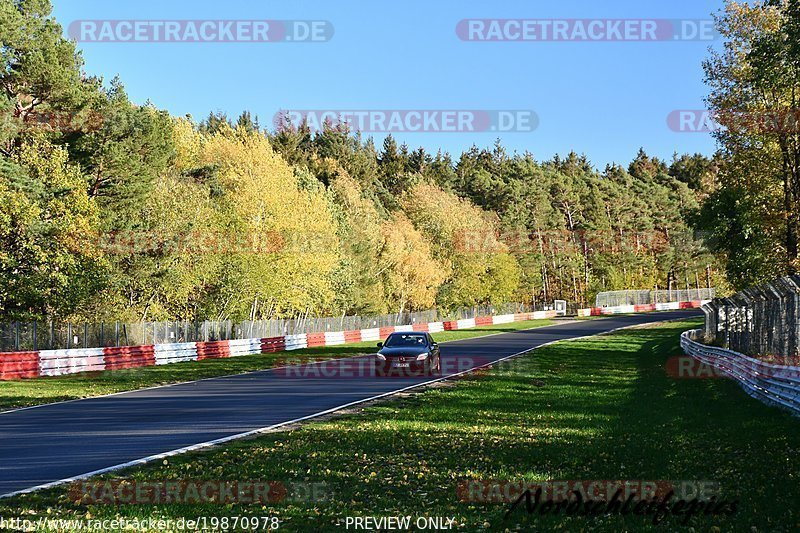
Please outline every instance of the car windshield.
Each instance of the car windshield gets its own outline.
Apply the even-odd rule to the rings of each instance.
[[[417,334],[393,334],[388,337],[385,343],[385,347],[395,347],[418,346],[425,346],[426,344],[425,336]]]

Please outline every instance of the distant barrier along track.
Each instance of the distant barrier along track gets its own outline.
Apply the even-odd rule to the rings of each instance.
[[[529,320],[555,318],[558,312],[554,310],[488,315],[461,319],[348,330],[223,340],[188,342],[161,343],[132,346],[5,352],[0,354],[0,380],[10,380],[151,366],[208,359],[232,357],[380,340],[395,332],[409,331],[438,332]],[[577,310],[580,317],[700,308],[702,301],[676,302],[638,306],[620,306],[608,308],[594,308]]]
[[[0,380],[9,380],[71,374],[82,372],[112,370],[208,359],[232,357],[380,340],[395,332],[410,331],[433,332],[467,329],[482,326],[556,317],[556,310],[483,316],[473,318],[341,331],[309,333],[268,337],[211,341],[153,344],[148,345],[13,352],[0,353]]]

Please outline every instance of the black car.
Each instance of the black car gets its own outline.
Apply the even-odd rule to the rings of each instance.
[[[379,349],[376,355],[376,368],[382,373],[400,375],[430,375],[441,371],[440,351],[439,346],[427,332],[396,332],[389,335],[384,342],[376,344]]]

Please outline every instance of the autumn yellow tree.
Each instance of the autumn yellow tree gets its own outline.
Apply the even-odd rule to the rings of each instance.
[[[497,216],[482,210],[470,202],[431,184],[422,183],[415,186],[404,196],[401,202],[404,211],[413,223],[431,242],[434,256],[444,264],[446,280],[440,289],[437,301],[447,307],[506,301],[515,293],[519,284],[520,272],[515,258],[509,254],[505,246],[497,240]]]
[[[225,272],[217,282],[217,297],[210,302],[218,317],[245,318],[259,318],[294,315],[300,313],[323,313],[330,310],[334,297],[332,279],[339,260],[339,243],[328,201],[323,192],[304,189],[299,186],[297,177],[287,163],[273,151],[267,139],[260,133],[225,126],[202,141],[200,167],[211,168],[221,191],[215,201],[219,231],[218,237],[226,248],[222,267]]]
[[[216,278],[223,267],[213,239],[209,244],[209,236],[215,236],[217,231],[213,203],[205,187],[178,175],[167,173],[155,184],[148,200],[141,208],[139,219],[140,229],[133,233],[134,238],[129,240],[130,246],[111,247],[110,251],[117,254],[125,266],[124,285],[121,289],[122,294],[137,305],[128,310],[136,313],[131,319],[167,320],[193,318],[205,297],[206,286]]]
[[[441,264],[433,258],[431,247],[424,237],[402,213],[398,213],[393,219],[385,221],[380,228],[383,241],[380,253],[381,276],[384,281],[387,300],[391,308],[397,311],[429,309],[434,306],[437,292],[446,276]]]
[[[172,162],[175,170],[180,173],[193,169],[198,168],[202,152],[202,147],[203,135],[196,128],[190,117],[174,119],[172,125],[172,134],[175,150],[175,155]]]
[[[84,308],[107,281],[108,266],[97,246],[99,219],[97,206],[87,194],[86,183],[77,165],[69,164],[67,150],[49,143],[43,136],[33,136],[21,144],[13,160],[0,160],[0,310],[17,318],[46,317],[56,320],[75,313],[83,315]]]
[[[388,311],[379,261],[379,256],[383,243],[382,228],[383,220],[373,202],[364,197],[361,186],[331,159],[329,174],[336,177],[330,183],[329,192],[332,209],[338,222],[338,231],[342,246],[341,266],[338,270],[337,291],[337,307],[343,311],[355,314],[383,313]]]
[[[797,111],[800,101],[800,6],[796,1],[778,0],[739,2],[728,0],[717,21],[717,28],[724,40],[722,46],[711,50],[704,68],[710,91],[707,101],[715,119],[723,126],[715,131],[721,161],[720,186],[704,203],[702,224],[714,248],[726,254],[729,277],[740,288],[800,270],[800,142]]]

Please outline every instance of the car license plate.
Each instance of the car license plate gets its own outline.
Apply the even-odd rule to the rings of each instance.
[[[408,368],[410,367],[410,363],[406,362],[393,362],[392,365],[392,367],[397,368]]]

